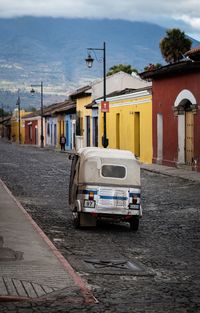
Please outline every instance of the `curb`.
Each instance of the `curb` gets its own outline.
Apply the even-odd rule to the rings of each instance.
[[[196,172],[189,172],[189,170],[187,174],[187,170],[184,174],[182,173],[177,173],[178,169],[174,169],[174,172],[169,172],[166,170],[152,168],[148,168],[144,166],[144,168],[141,164],[141,169],[146,171],[150,172],[167,176],[171,177],[175,177],[189,181],[196,182],[196,183],[200,183],[200,174],[199,172],[199,177],[195,177]],[[193,177],[191,176],[188,175],[193,175]]]
[[[14,196],[12,193],[1,179],[0,180],[4,188],[24,214],[27,219],[32,225],[40,236],[46,243],[49,247],[50,249],[60,262],[64,268],[68,273],[74,281],[75,285],[79,287],[86,304],[93,304],[98,303],[97,299],[94,297],[92,293],[78,274],[77,274],[69,263],[58,250],[49,239],[28,213],[21,204]],[[15,297],[13,296],[0,296],[0,302],[3,301],[23,301],[29,299],[31,300],[29,301],[38,301],[34,298]],[[41,297],[43,298],[41,298],[37,300],[45,299],[45,297]]]

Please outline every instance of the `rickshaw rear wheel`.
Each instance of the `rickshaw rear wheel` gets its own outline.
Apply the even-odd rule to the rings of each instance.
[[[80,228],[80,213],[76,211],[73,211],[73,223],[75,228]]]
[[[137,231],[139,227],[139,218],[137,217],[133,217],[130,221],[130,230],[133,231]]]

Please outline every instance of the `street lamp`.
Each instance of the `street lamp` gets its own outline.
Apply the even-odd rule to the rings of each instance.
[[[1,110],[1,118],[2,122],[1,135],[2,139],[4,136],[4,110],[3,103],[1,103],[1,107],[2,105]]]
[[[19,138],[18,139],[18,143],[21,144],[21,140],[20,125],[21,120],[20,117],[20,104],[21,102],[19,94],[19,88],[18,91],[18,96],[16,104],[18,107],[18,132]]]
[[[88,51],[88,56],[85,60],[88,67],[89,68],[91,68],[93,64],[94,59],[92,58],[90,53],[89,52],[90,51],[103,51],[103,99],[105,104],[106,102],[106,44],[104,41],[103,46],[103,48],[87,48]],[[104,129],[102,140],[102,144],[104,148],[107,148],[108,144],[108,141],[106,133],[106,111],[103,111],[104,123],[103,131]]]
[[[42,80],[40,84],[33,85],[35,84],[32,84],[31,86],[32,88],[30,92],[33,94],[35,93],[35,91],[33,87],[40,87],[41,90],[40,94],[41,92],[41,137],[40,135],[41,143],[41,148],[45,147],[44,146],[44,136],[43,132],[44,134],[43,129],[43,83]]]

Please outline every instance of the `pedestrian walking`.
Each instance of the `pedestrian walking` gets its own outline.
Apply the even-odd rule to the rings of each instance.
[[[65,149],[66,139],[64,135],[62,134],[60,138],[61,151],[65,151]]]

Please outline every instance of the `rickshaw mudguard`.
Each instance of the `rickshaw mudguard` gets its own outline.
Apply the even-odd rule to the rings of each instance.
[[[74,210],[75,208],[77,212],[81,212],[82,211],[81,208],[81,201],[80,200],[76,200],[75,203]]]

